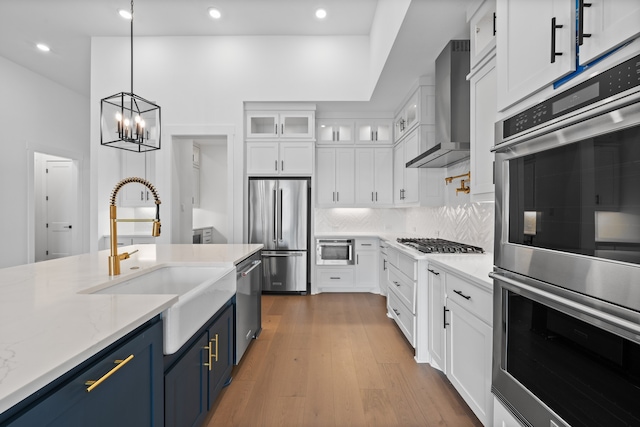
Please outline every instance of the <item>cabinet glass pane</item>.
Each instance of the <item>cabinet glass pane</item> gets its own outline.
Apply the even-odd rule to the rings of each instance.
[[[359,127],[359,140],[363,140],[368,141],[372,140],[372,132],[373,130],[371,125],[362,125],[360,126]]]
[[[325,125],[321,125],[318,130],[318,139],[321,141],[333,141],[333,127],[331,126]]]
[[[284,117],[284,129],[283,134],[305,134],[309,133],[309,117]]]
[[[391,140],[391,127],[388,125],[378,125],[377,130],[377,140],[380,141],[387,141]]]
[[[251,117],[251,134],[273,134],[275,131],[275,117]]]
[[[414,103],[409,106],[406,111],[406,126],[408,127],[415,123],[417,119],[417,103]]]
[[[350,126],[343,125],[337,127],[338,133],[338,140],[341,141],[347,141],[352,139],[352,127]]]

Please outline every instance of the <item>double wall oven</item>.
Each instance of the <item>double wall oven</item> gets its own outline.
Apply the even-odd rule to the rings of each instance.
[[[636,56],[496,125],[496,208],[494,288],[494,341],[493,392],[526,426],[617,426],[640,425],[640,252],[640,56]]]

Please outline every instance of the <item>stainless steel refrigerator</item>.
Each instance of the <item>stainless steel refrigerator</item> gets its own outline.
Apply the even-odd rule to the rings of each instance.
[[[261,243],[265,245],[262,252],[263,278],[263,292],[281,292],[306,293],[308,288],[308,266],[310,197],[309,193],[310,185],[309,179],[264,179],[250,178],[249,183],[249,243]]]

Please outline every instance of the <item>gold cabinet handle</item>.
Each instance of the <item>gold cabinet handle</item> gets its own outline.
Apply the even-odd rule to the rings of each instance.
[[[215,342],[215,355],[211,356],[215,358],[215,362],[219,361],[218,360],[219,348],[219,339],[218,334],[215,334],[215,338],[214,338],[209,341],[214,342]]]
[[[211,371],[213,366],[213,361],[217,362],[218,360],[218,334],[215,334],[215,338],[211,339],[208,345],[202,348],[208,350],[208,362],[203,364],[205,365],[203,366],[207,366],[209,371]],[[214,343],[215,341],[215,354],[213,354],[213,347],[212,343]]]
[[[202,347],[207,350],[208,350],[208,362],[206,362],[205,361],[204,366],[207,366],[209,371],[213,370],[212,369],[213,364],[212,361],[212,348],[211,344],[206,345],[208,346]]]
[[[89,386],[85,391],[90,392],[100,385],[103,382],[111,376],[125,365],[134,358],[133,353],[123,360],[119,358],[113,362],[117,365],[99,379],[95,381],[90,380],[85,382],[85,386]]]

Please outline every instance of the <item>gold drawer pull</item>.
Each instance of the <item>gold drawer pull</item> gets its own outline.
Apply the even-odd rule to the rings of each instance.
[[[218,360],[218,343],[218,334],[215,334],[215,338],[214,338],[209,341],[214,342],[215,342],[215,355],[211,356],[215,358],[215,362],[219,361]]]
[[[93,390],[117,371],[134,358],[133,353],[123,360],[119,358],[113,362],[117,365],[99,379],[95,381],[90,380],[85,382],[85,386],[89,386],[85,391],[90,392]]]
[[[208,350],[208,362],[204,363],[204,366],[207,366],[209,371],[211,371],[213,366],[213,361],[217,362],[218,360],[218,334],[215,334],[215,338],[211,339],[209,344],[202,348]],[[213,354],[213,347],[211,343],[212,343],[215,342],[215,354]]]

